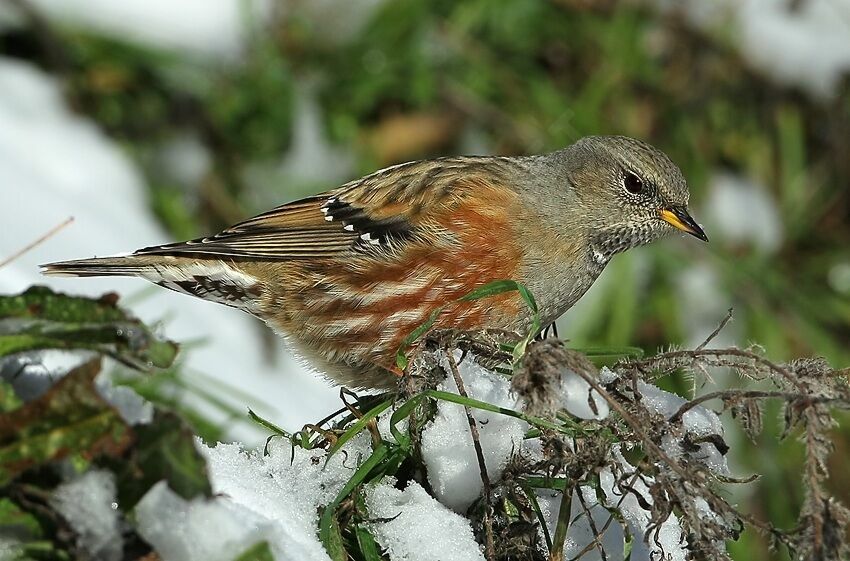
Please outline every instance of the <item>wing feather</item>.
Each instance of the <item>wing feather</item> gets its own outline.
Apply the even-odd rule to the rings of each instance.
[[[287,260],[338,256],[354,251],[378,252],[416,238],[418,229],[433,222],[432,218],[452,208],[476,186],[473,176],[485,177],[489,181],[504,180],[505,159],[468,157],[442,159],[407,163],[381,170],[329,192],[288,203],[248,219],[210,237],[139,249],[136,254]]]

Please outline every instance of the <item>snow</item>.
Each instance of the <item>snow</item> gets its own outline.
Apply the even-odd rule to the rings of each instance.
[[[611,516],[610,512],[599,504],[593,488],[583,486],[573,492],[570,504],[570,524],[564,548],[565,559],[575,559],[592,542],[597,538],[593,528],[602,531]],[[621,561],[623,557],[625,535],[621,525],[615,522],[610,524],[604,532],[598,546],[594,546],[580,557],[581,561]],[[536,497],[546,520],[550,536],[554,535],[562,499],[562,493],[548,490],[540,490]],[[579,491],[587,509],[587,513],[579,498]],[[605,555],[601,553],[600,546]]]
[[[63,292],[96,296],[113,291],[131,299],[131,311],[150,325],[161,321],[164,335],[177,341],[205,341],[180,355],[184,371],[191,382],[198,371],[229,387],[239,388],[221,397],[240,411],[247,407],[287,429],[298,430],[308,418],[319,418],[338,405],[337,391],[298,365],[277,341],[269,362],[256,321],[239,311],[153,287],[141,280],[117,278],[99,279],[48,278],[38,275],[38,264],[56,260],[117,253],[171,240],[149,212],[143,182],[138,170],[118,146],[89,121],[72,113],[65,105],[58,82],[31,65],[0,57],[0,188],[6,204],[0,206],[0,258],[10,255],[72,215],[75,222],[41,245],[0,270],[0,292],[13,293],[39,283]],[[230,438],[258,443],[262,432],[250,424],[231,424]],[[227,413],[206,407],[202,411],[214,421],[228,420]],[[58,355],[47,355],[57,368],[62,359]],[[197,399],[189,403],[203,407]]]
[[[246,452],[236,445],[220,444],[211,448],[199,443],[199,448],[206,457],[215,498],[187,501],[177,496],[165,486],[158,485],[147,494],[135,509],[141,535],[155,547],[165,561],[229,560],[261,541],[267,541],[276,559],[286,561],[322,561],[330,559],[318,540],[318,508],[329,504],[369,452],[369,438],[361,433],[327,463],[325,450],[291,449],[288,441],[276,441],[270,447],[270,454],[264,457],[260,451]]]
[[[780,212],[773,197],[766,188],[739,176],[726,173],[718,173],[710,181],[707,189],[708,195],[704,203],[704,217],[713,236],[732,246],[751,246],[759,252],[768,255],[772,254],[779,250],[783,243],[783,230]]]
[[[829,99],[835,96],[842,77],[850,73],[850,0],[808,0],[797,3],[795,8],[791,8],[791,2],[772,0],[722,0],[711,2],[700,0],[655,0],[662,9],[683,9],[691,24],[706,31],[714,30],[728,36],[730,28],[733,40],[749,64],[779,83],[800,88],[816,98]]]
[[[122,557],[122,543],[116,499],[116,487],[114,474],[105,470],[90,470],[77,478],[58,486],[51,495],[50,504],[68,523],[77,536],[77,546],[91,558],[106,561],[119,561]]]
[[[668,434],[660,444],[664,452],[673,458],[682,457],[685,446],[683,440],[685,436],[689,436],[691,443],[714,436],[724,438],[724,429],[720,417],[714,412],[698,404],[685,412],[681,420],[683,434]],[[641,403],[649,410],[669,419],[687,402],[684,398],[638,379],[637,390],[641,396]],[[726,458],[711,441],[698,443],[699,452],[690,452],[689,454],[703,463],[715,474],[726,475],[730,473]],[[605,366],[600,370],[600,380],[604,385],[613,382],[617,375]]]
[[[320,509],[332,502],[358,467],[371,455],[372,443],[368,432],[361,432],[328,460],[325,449],[308,450],[292,446],[287,439],[272,439],[266,455],[231,444],[197,445],[207,460],[214,497],[184,501],[161,483],[151,489],[135,509],[139,532],[166,561],[229,560],[261,541],[267,542],[276,561],[330,561],[318,538]],[[406,481],[403,489],[391,474],[362,487],[371,532],[391,561],[442,561],[450,551],[452,561],[483,560],[482,549],[475,541],[470,521],[462,515],[482,490],[466,418],[461,405],[439,401],[436,419],[424,429],[421,449],[435,499],[417,481]],[[565,550],[567,559],[578,555],[604,527],[600,542],[581,559],[623,560],[626,533],[634,538],[630,560],[639,561],[660,558],[662,551],[670,561],[687,559],[680,520],[673,515],[650,532],[650,512],[640,504],[652,504],[652,477],[631,478],[635,470],[615,446],[608,464],[599,470],[599,490],[587,485],[574,490]],[[511,417],[474,410],[492,483],[497,484],[505,461],[514,453],[531,454],[539,447],[539,439],[522,440],[528,425]],[[506,378],[487,370],[468,357],[458,365],[469,397],[505,407],[517,407]],[[703,407],[695,407],[683,416],[683,433],[661,443],[671,455],[682,455],[679,443],[686,433],[697,438],[723,433],[717,415]],[[683,398],[638,381],[645,406],[668,418],[681,408]],[[555,531],[562,494],[541,488],[536,495],[551,536]],[[726,469],[724,457],[707,453],[696,456],[717,473]],[[392,407],[377,419],[382,434],[387,434]],[[599,375],[604,384],[612,381],[616,374],[604,367]],[[696,505],[708,517],[718,518],[704,501]],[[456,392],[450,376],[438,389]],[[632,490],[623,495],[618,484]]]
[[[330,561],[318,538],[318,510],[332,501],[360,464],[370,453],[370,437],[361,433],[327,461],[326,451],[291,448],[288,441],[274,440],[266,457],[260,451],[247,452],[237,445],[223,444],[212,447],[197,443],[207,460],[214,498],[186,500],[174,494],[163,481],[153,487],[137,505],[135,515],[140,533],[166,561],[227,561],[261,541],[267,542],[277,561]],[[451,551],[453,561],[483,560],[469,521],[433,499],[413,481],[403,491],[395,488],[395,479],[387,477],[367,487],[365,496],[370,518],[374,521],[370,526],[379,544],[388,550],[391,561],[427,561],[443,559],[446,551]]]
[[[448,509],[433,498],[416,482],[410,482],[403,491],[396,488],[393,478],[387,478],[378,484],[370,487],[365,495],[370,518],[382,520],[372,524],[371,529],[377,541],[387,552],[391,561],[444,561],[449,551],[452,561],[483,561],[484,557],[478,544],[475,540],[468,520]]]
[[[257,451],[247,452],[236,445],[225,444],[209,447],[198,443],[207,460],[215,498],[185,500],[176,495],[162,482],[148,492],[136,508],[135,513],[140,533],[166,561],[229,560],[260,541],[267,541],[277,561],[325,561],[330,559],[318,539],[318,510],[332,501],[370,451],[370,438],[361,433],[328,461],[325,450],[292,449],[288,441],[274,440],[266,457]],[[483,560],[469,521],[434,500],[413,481],[403,491],[395,488],[395,479],[388,477],[366,488],[366,499],[373,532],[379,544],[388,550],[391,561],[425,561],[443,559],[446,551],[451,551],[453,561]]]
[[[642,507],[634,493],[638,493],[649,505],[653,502],[647,484],[653,481],[648,477],[632,479],[628,476],[635,471],[616,449],[613,460],[618,471],[633,491],[625,495],[616,488],[616,480],[610,466],[603,468],[599,475],[600,486],[604,500],[600,503],[596,490],[589,486],[581,486],[573,492],[570,514],[570,522],[564,550],[566,559],[575,558],[596,540],[597,532],[602,532],[602,538],[581,556],[582,561],[619,561],[624,560],[625,532],[619,517],[612,519],[612,510],[618,511],[628,527],[633,540],[630,560],[635,561],[665,558],[669,561],[683,561],[687,558],[686,543],[682,537],[682,529],[677,517],[672,515],[650,534],[648,544],[644,542],[651,514]],[[538,490],[537,499],[546,520],[550,535],[554,535],[562,498],[562,493],[548,490]]]
[[[700,440],[712,436],[723,436],[724,432],[720,418],[713,412],[702,406],[695,406],[688,410],[682,417],[682,425],[686,433],[691,436],[693,440]],[[642,402],[649,409],[667,418],[672,417],[686,401],[679,396],[638,380],[638,390],[643,397]],[[711,441],[698,443],[699,453],[691,453],[692,456],[698,457],[714,474],[729,475],[729,470],[726,458]],[[667,435],[661,445],[665,452],[673,458],[681,457],[683,445],[681,439],[677,438],[672,435]]]
[[[144,399],[131,388],[123,386],[114,386],[111,381],[104,379],[103,374],[97,378],[96,386],[99,392],[104,399],[117,409],[123,420],[130,425],[145,424],[150,423],[153,418],[153,405]]]
[[[156,550],[163,561],[230,561],[263,539],[263,534],[258,526],[252,524],[243,517],[243,513],[231,508],[221,500],[194,499],[187,501],[172,491],[165,482],[161,481],[152,488],[136,506],[135,513],[139,534]]]
[[[176,2],[160,0],[30,0],[30,4],[50,21],[151,48],[176,51],[204,61],[219,62],[238,61],[239,55],[245,52],[252,38],[271,18],[274,11],[278,10],[283,17],[293,17],[310,28],[317,42],[329,45],[342,46],[356,38],[386,0],[313,0],[303,3],[276,3],[271,0],[183,0]],[[0,21],[5,25],[20,24],[20,16],[8,4],[0,3]]]
[[[72,353],[61,350],[45,350],[36,352],[20,353],[0,359],[0,378],[11,385],[17,397],[25,402],[36,399],[48,391],[56,381],[66,374],[69,369],[79,365],[93,357],[95,353]]]
[[[600,484],[605,496],[604,506],[618,509],[634,537],[631,556],[632,560],[665,558],[669,561],[684,561],[688,558],[686,545],[681,526],[676,515],[672,514],[647,536],[647,531],[650,524],[650,514],[639,502],[637,494],[648,504],[654,504],[647,483],[651,484],[654,480],[649,477],[628,477],[636,471],[622,456],[616,448],[613,459],[623,473],[619,475],[621,481],[625,478],[626,484],[631,490],[627,493],[621,492],[616,486],[617,479],[609,466],[600,471]]]
[[[189,55],[216,60],[234,58],[243,51],[254,27],[266,19],[272,6],[270,0],[183,0],[176,2],[165,0],[122,0],[118,2],[110,0],[30,0],[30,4],[47,18],[69,26],[88,30],[121,40],[155,48],[180,51]],[[4,6],[2,12],[9,12],[8,8]]]
[[[573,371],[565,369],[561,379],[561,402],[564,409],[571,414],[581,419],[592,420],[600,420],[606,418],[610,411],[608,404],[598,392],[592,389],[588,382]]]
[[[422,451],[427,468],[429,481],[438,499],[457,512],[464,512],[481,493],[482,487],[477,461],[464,406],[440,400],[435,420],[422,432]],[[472,413],[477,423],[488,474],[492,479],[498,479],[511,454],[520,448],[525,433],[529,427],[524,421],[496,413],[473,409]],[[516,400],[510,393],[510,381],[506,378],[488,371],[467,356],[458,366],[469,398],[512,409],[516,406]],[[437,389],[457,393],[457,389],[453,377],[449,376]],[[455,359],[461,358],[459,351]]]
[[[318,508],[331,502],[356,469],[370,454],[369,437],[361,433],[326,463],[326,453],[322,450],[311,451],[296,447],[293,451],[288,441],[275,440],[268,457],[258,453],[245,453],[234,445],[222,445],[206,450],[214,492],[224,495],[223,501],[239,511],[244,520],[256,520],[255,524],[266,527],[270,544],[278,559],[297,561],[301,559],[325,559],[326,555],[318,539]]]
[[[808,0],[799,3],[799,8],[791,10],[786,3],[773,0],[750,0],[742,3],[737,14],[742,52],[755,67],[762,69],[779,82],[800,87],[818,97],[829,98],[835,95],[837,87],[842,76],[850,73],[850,3],[846,0]]]

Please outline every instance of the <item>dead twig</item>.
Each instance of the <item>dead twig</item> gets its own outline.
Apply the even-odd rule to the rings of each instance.
[[[4,267],[22,256],[47,240],[74,221],[74,217],[69,217],[64,221],[50,229],[50,230],[35,240],[2,261],[0,261],[0,268]]]
[[[782,399],[787,402],[804,401],[809,405],[834,403],[845,408],[850,407],[847,403],[845,399],[837,397],[820,396],[804,397],[796,393],[779,391],[743,390],[726,390],[722,391],[717,391],[705,394],[685,403],[669,418],[669,422],[674,423],[678,423],[686,412],[702,403],[715,399],[720,399],[725,400],[734,398],[751,399]]]
[[[485,545],[485,553],[488,561],[496,561],[493,531],[492,488],[487,471],[482,448],[480,442],[480,435],[474,418],[469,407],[464,406],[465,411],[468,422],[479,467],[483,488],[483,495],[485,503],[484,522],[486,544]],[[450,348],[446,348],[446,356],[460,395],[466,398],[470,397],[467,393],[455,359]]]
[[[714,331],[699,345],[694,349],[697,351],[701,350],[707,346],[726,326],[731,320],[733,316],[733,309],[729,307],[727,314]]]

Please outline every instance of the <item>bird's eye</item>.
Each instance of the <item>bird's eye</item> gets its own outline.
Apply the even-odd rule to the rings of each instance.
[[[624,187],[626,191],[632,194],[637,195],[642,193],[644,189],[644,185],[642,180],[638,176],[633,173],[626,171],[624,177]]]

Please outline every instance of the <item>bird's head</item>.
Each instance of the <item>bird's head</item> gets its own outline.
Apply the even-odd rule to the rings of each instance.
[[[607,257],[634,247],[645,244],[677,230],[688,233],[704,241],[708,240],[706,234],[690,215],[687,208],[689,193],[686,181],[678,167],[663,153],[650,145],[638,140],[621,136],[596,136],[583,138],[563,151],[563,164],[577,204],[575,219],[587,227],[596,249]]]

